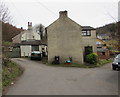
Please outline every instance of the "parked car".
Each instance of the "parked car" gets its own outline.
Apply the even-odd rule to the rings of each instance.
[[[112,64],[112,69],[115,70],[116,70],[116,68],[120,69],[120,54],[118,54],[114,59],[113,63]]]
[[[30,58],[32,59],[30,60],[41,60],[42,58],[42,52],[38,51],[32,51],[31,54]]]

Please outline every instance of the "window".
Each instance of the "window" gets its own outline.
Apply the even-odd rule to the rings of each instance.
[[[91,31],[89,30],[82,30],[82,35],[85,36],[91,36]]]

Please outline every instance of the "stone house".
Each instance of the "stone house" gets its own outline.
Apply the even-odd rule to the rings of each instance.
[[[93,28],[89,26],[82,26],[77,23],[68,17],[67,11],[60,11],[59,14],[59,18],[51,24],[46,28],[47,34],[48,50],[48,63],[52,63],[52,60],[53,62],[55,56],[59,56],[60,58],[60,63],[64,63],[70,57],[72,57],[72,62],[75,63],[83,64],[84,62],[84,55],[86,54],[86,50],[87,48],[91,48],[93,52],[97,53],[96,44],[96,30]]]
[[[32,23],[30,22],[28,22],[28,29],[24,31],[23,31],[19,34],[12,38],[14,45],[15,49],[16,47],[19,48],[20,48],[21,57],[29,57],[30,56],[32,51],[36,51],[47,52],[46,49],[47,51],[47,45],[43,43],[42,43],[40,35],[36,32],[33,31],[32,27]]]

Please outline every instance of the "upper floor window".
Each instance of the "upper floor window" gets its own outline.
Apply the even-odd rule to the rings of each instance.
[[[91,30],[82,30],[82,36],[91,36]]]

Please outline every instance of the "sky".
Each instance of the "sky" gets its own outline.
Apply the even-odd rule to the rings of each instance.
[[[18,28],[22,27],[25,29],[27,29],[27,24],[28,22],[32,22],[33,26],[37,24],[42,24],[46,27],[52,23],[57,19],[59,18],[59,11],[62,11],[67,10],[68,12],[68,17],[70,18],[82,26],[91,26],[95,28],[98,27],[103,26],[110,23],[118,21],[118,1],[120,0],[4,0],[5,4],[8,6],[10,14],[12,17],[13,21],[13,25],[17,26]]]

